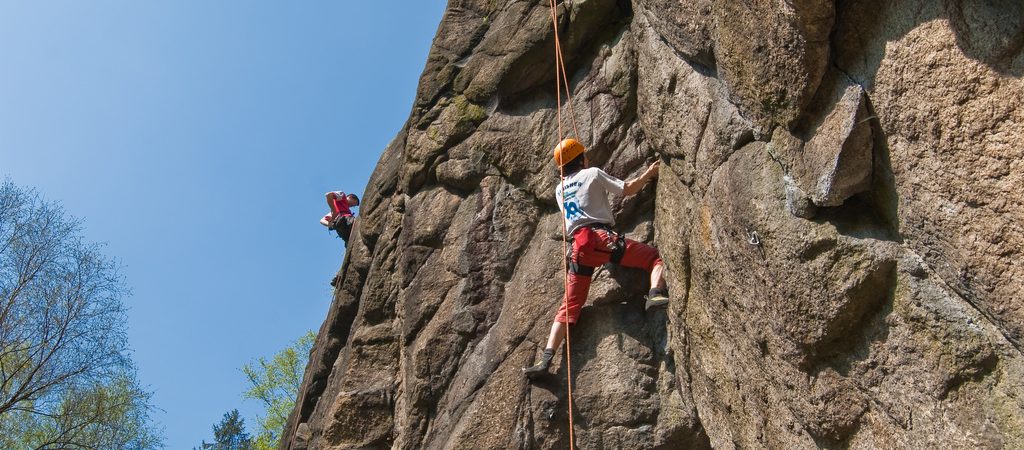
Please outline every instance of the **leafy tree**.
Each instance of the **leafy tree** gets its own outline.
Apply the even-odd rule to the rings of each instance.
[[[203,442],[200,448],[204,450],[250,450],[253,448],[251,439],[245,430],[244,419],[241,418],[237,409],[233,409],[232,411],[225,413],[220,423],[213,426],[214,436],[214,443],[209,443]]]
[[[266,415],[257,419],[260,429],[255,440],[255,449],[260,450],[277,449],[283,431],[296,399],[306,364],[316,336],[311,330],[291,345],[273,356],[269,361],[262,357],[254,364],[246,364],[242,369],[249,379],[250,387],[242,396],[260,401],[266,406]]]
[[[98,383],[83,389],[76,388],[66,392],[51,416],[36,414],[26,408],[12,411],[0,426],[0,448],[17,449],[70,448],[97,449],[143,449],[161,447],[161,438],[153,428],[148,417],[150,394],[139,387],[131,376],[121,376],[104,384]]]
[[[68,216],[59,204],[45,201],[33,190],[20,188],[5,180],[0,186],[0,443],[5,448],[152,448],[161,446],[160,439],[149,420],[150,395],[138,386],[133,366],[128,354],[125,310],[121,300],[129,293],[116,263],[103,255],[98,244],[86,243],[81,236],[81,220]]]

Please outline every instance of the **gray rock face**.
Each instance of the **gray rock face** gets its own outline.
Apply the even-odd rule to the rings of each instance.
[[[664,162],[658,182],[632,198],[615,199],[618,227],[632,238],[657,245],[666,261],[672,301],[665,310],[644,312],[645,274],[614,267],[599,270],[578,326],[572,328],[570,359],[559,349],[550,377],[528,384],[519,370],[537,359],[562,293],[563,250],[550,150],[559,138],[554,90],[553,35],[547,2],[451,1],[427,61],[411,117],[384,153],[366,190],[360,217],[281,446],[286,449],[559,448],[568,447],[568,379],[572,380],[574,433],[578,448],[1024,448],[1024,187],[1024,6],[1015,1],[852,0],[839,2],[580,0],[558,4],[559,29],[567,54],[576,124],[593,163],[620,178],[635,176],[653,159]],[[563,108],[563,130],[574,127]]]

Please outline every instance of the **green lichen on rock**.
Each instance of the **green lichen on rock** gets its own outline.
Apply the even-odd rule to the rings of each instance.
[[[427,136],[433,141],[444,147],[452,145],[463,139],[471,133],[479,123],[486,119],[487,115],[484,108],[471,102],[463,94],[453,98],[440,101],[436,108],[441,109],[439,116],[427,127]]]
[[[483,121],[487,116],[486,112],[484,108],[471,102],[464,96],[461,95],[454,98],[452,102],[453,107],[456,108],[457,113],[456,118],[459,122],[466,123],[478,123]]]

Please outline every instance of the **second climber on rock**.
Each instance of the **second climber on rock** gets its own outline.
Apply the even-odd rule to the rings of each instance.
[[[343,240],[347,244],[351,232],[354,219],[354,215],[350,208],[360,205],[359,197],[354,194],[348,194],[338,191],[332,191],[325,194],[326,200],[330,209],[329,213],[321,218],[320,223],[329,229],[336,232]]]
[[[627,196],[636,194],[658,174],[659,163],[655,162],[639,177],[626,181],[619,180],[600,169],[589,167],[584,146],[574,139],[565,139],[557,145],[554,151],[555,164],[561,167],[562,179],[555,191],[556,200],[563,215],[565,229],[571,248],[568,257],[568,273],[565,297],[555,317],[541,361],[531,367],[523,369],[526,376],[531,378],[547,373],[556,348],[560,346],[565,336],[566,323],[575,324],[587,297],[595,268],[607,263],[618,264],[624,267],[641,268],[650,273],[651,286],[645,308],[665,306],[669,299],[663,275],[664,265],[656,248],[621,236],[612,230],[615,222],[609,197],[611,194]]]

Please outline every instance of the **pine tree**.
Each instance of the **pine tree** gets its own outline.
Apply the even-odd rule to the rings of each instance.
[[[200,448],[203,450],[252,450],[252,442],[249,436],[245,431],[244,419],[241,418],[237,409],[233,409],[231,412],[225,413],[223,418],[219,424],[213,426],[214,436],[214,443],[208,443],[203,441]]]

